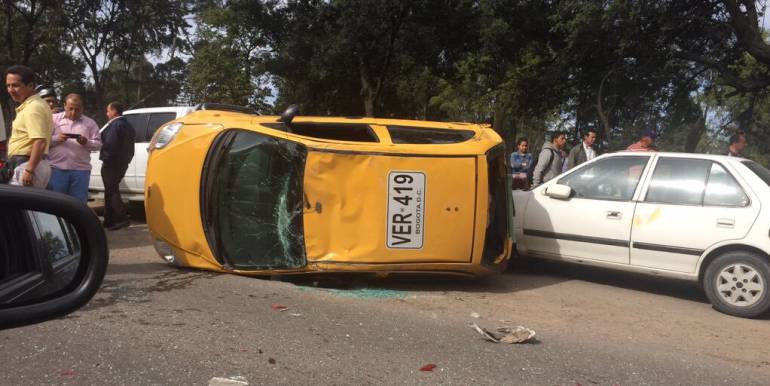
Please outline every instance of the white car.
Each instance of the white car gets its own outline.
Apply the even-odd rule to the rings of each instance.
[[[134,156],[120,185],[121,196],[125,200],[139,202],[144,202],[144,187],[148,158],[148,150],[150,141],[159,127],[168,122],[177,119],[195,110],[214,110],[243,112],[251,114],[257,114],[254,110],[246,107],[215,103],[202,103],[195,106],[176,106],[143,108],[124,111],[123,115],[135,130],[135,140]],[[104,199],[104,187],[101,175],[101,169],[102,163],[99,159],[99,152],[92,152],[90,163],[92,167],[89,184],[89,193],[91,198]],[[104,130],[106,125],[99,130]]]
[[[148,148],[150,140],[157,129],[165,123],[185,115],[197,108],[190,106],[181,106],[179,107],[158,107],[127,110],[123,114],[126,119],[133,127],[135,131],[135,143],[134,156],[128,167],[124,178],[120,185],[121,194],[125,200],[134,201],[144,201],[144,182],[148,159]],[[99,152],[92,152],[91,157],[91,172],[89,190],[91,197],[103,199],[104,187],[101,175],[101,167],[102,163],[99,159]]]
[[[770,309],[770,171],[753,161],[733,157],[699,154],[635,152],[621,152],[602,156],[573,169],[529,191],[514,191],[516,247],[520,255],[566,261],[690,280],[700,282],[714,308],[727,314],[744,317],[758,317]]]

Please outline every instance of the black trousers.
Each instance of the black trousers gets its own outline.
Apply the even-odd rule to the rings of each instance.
[[[102,163],[101,174],[105,190],[104,222],[104,226],[108,227],[124,221],[128,220],[128,215],[120,194],[119,185],[127,170],[128,164],[119,164],[115,165]]]

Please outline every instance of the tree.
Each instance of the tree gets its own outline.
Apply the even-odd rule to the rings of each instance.
[[[265,100],[272,95],[269,86],[269,77],[265,69],[265,56],[270,53],[265,31],[273,25],[270,13],[277,2],[224,1],[203,1],[198,6],[197,18],[198,32],[193,43],[193,57],[189,64],[188,76],[185,83],[185,96],[195,103],[204,102],[215,102],[249,106],[259,111],[268,111],[270,107]]]
[[[82,63],[72,55],[66,44],[60,40],[66,29],[67,21],[61,14],[61,5],[59,1],[45,0],[34,0],[18,1],[4,0],[2,4],[3,10],[0,14],[0,28],[3,32],[4,47],[0,52],[0,67],[4,69],[15,64],[26,64],[38,73],[39,82],[57,88],[60,92],[66,89],[83,88]],[[10,122],[14,115],[13,104],[4,87],[0,93],[0,103],[6,123],[5,127],[10,129]]]
[[[125,68],[131,68],[133,61],[152,53],[160,53],[164,48],[173,51],[178,47],[184,45],[185,40],[179,38],[186,33],[187,23],[184,18],[189,12],[187,2],[167,0],[136,0],[132,1],[118,0],[67,0],[62,6],[66,17],[73,22],[68,28],[65,40],[72,43],[90,71],[93,84],[96,106],[105,106],[105,77],[109,74],[105,71],[115,59],[122,61]]]

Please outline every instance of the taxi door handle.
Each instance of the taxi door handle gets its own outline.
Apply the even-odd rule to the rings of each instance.
[[[607,211],[606,216],[606,218],[611,219],[620,220],[622,217],[622,213],[619,211]]]
[[[734,228],[735,224],[735,220],[734,219],[722,218],[718,218],[717,221],[717,226],[719,227],[730,228]]]

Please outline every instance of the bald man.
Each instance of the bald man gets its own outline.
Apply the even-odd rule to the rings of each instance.
[[[83,104],[82,97],[77,94],[69,94],[65,99],[64,111],[53,115],[54,127],[53,136],[49,153],[49,160],[52,169],[49,184],[51,190],[67,194],[87,203],[91,167],[90,160],[90,152],[99,150],[102,145],[99,133],[99,128],[93,119],[83,115]]]

